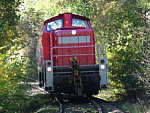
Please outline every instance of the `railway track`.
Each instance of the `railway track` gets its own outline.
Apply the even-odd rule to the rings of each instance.
[[[48,100],[51,100],[48,102],[49,101],[45,101],[48,103],[43,103],[43,107],[40,105],[36,107],[33,111],[35,112],[33,113],[108,113],[107,108],[105,107],[110,107],[111,111],[115,113],[116,110],[117,112],[118,113],[130,113],[128,112],[122,112],[121,108],[118,107],[119,103],[109,102],[106,101],[99,98],[93,97],[81,97],[73,96],[57,95],[52,95],[54,96],[49,95],[49,93],[43,90],[37,86],[37,83],[34,83],[30,84],[29,82],[29,84],[31,87],[32,91],[30,96],[33,96],[39,94],[40,91],[40,94],[45,95]],[[51,112],[51,109],[55,109],[55,112]],[[47,110],[46,111],[46,112],[43,111]]]
[[[50,98],[53,98],[54,100],[57,104],[59,108],[59,109],[58,113],[103,113],[102,107],[101,106],[99,102],[98,104],[98,101],[93,97],[80,97],[74,96],[73,98],[69,97],[65,98],[67,97],[63,98],[65,97],[61,95],[55,95],[54,97],[54,95],[51,97],[50,95]],[[37,93],[37,90],[39,94],[39,92],[46,95],[49,95],[49,93],[38,87],[36,80],[32,80],[31,78],[32,81],[36,81],[34,82],[29,82],[28,85],[30,85],[30,88],[31,86],[33,91],[30,93],[35,93],[33,94],[31,94],[31,96],[35,94],[36,91]],[[80,109],[81,110],[75,111],[75,112],[71,110],[73,109],[69,110],[66,109],[74,108],[74,109],[79,107],[80,107]],[[39,113],[42,109],[36,112],[34,113]],[[90,107],[90,111],[89,109]]]
[[[60,95],[55,97],[55,101],[56,101],[59,107],[59,109],[58,113],[103,113],[102,106],[94,99],[96,98],[90,97],[75,97],[69,98],[66,100],[61,96]]]

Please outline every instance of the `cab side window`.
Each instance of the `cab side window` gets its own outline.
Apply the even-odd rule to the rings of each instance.
[[[53,21],[52,21],[47,24],[47,31],[49,32],[55,30],[59,28],[62,28],[63,26],[63,20],[62,19],[58,19]]]
[[[72,26],[77,27],[82,27],[89,28],[88,23],[87,21],[80,19],[73,18],[72,21]]]

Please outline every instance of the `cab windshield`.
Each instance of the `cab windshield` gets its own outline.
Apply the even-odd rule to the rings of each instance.
[[[88,28],[88,22],[84,20],[78,19],[73,18],[72,21],[72,26],[77,27],[83,27]]]
[[[57,19],[59,20],[52,21],[47,24],[47,31],[49,32],[55,30],[59,28],[62,28],[63,26],[63,20],[61,19]]]

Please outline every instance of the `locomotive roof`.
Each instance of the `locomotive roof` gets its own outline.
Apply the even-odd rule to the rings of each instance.
[[[44,25],[49,22],[57,19],[63,18],[64,14],[67,14],[72,15],[73,18],[76,18],[85,20],[90,21],[90,19],[86,17],[74,14],[70,13],[65,13],[61,14],[58,14],[60,15],[47,19],[44,23]]]

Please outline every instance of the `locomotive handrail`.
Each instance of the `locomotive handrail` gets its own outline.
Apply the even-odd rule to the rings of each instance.
[[[54,49],[61,49],[65,48],[63,49],[70,48],[77,48],[90,47],[97,47],[98,53],[100,56],[100,50],[102,53],[102,55],[106,55],[106,48],[104,46],[102,50],[100,47],[100,45],[89,45],[87,46],[71,46],[61,47],[63,46],[59,47],[54,47],[50,48],[53,50]]]
[[[96,54],[75,54],[71,55],[54,55],[51,57],[62,56],[94,56]]]
[[[83,48],[83,47],[99,47],[98,45],[89,45],[89,46],[66,46],[66,47],[53,47],[51,48],[51,58],[56,57],[56,56],[62,56],[62,57],[65,57],[65,56],[93,56],[97,54],[73,54],[73,55],[53,55],[53,49],[65,49],[65,48]],[[99,54],[99,53],[98,54]],[[98,55],[99,56],[99,55]]]
[[[67,57],[72,56],[70,57],[75,56],[95,56],[93,55],[98,56],[98,60],[100,63],[101,55],[104,57],[108,57],[106,55],[106,48],[105,51],[103,46],[103,50],[101,50],[100,45],[86,45],[88,46],[71,46],[61,47],[63,46],[59,47],[52,47],[51,50],[51,59],[52,59],[57,56],[60,57]],[[84,47],[88,48],[86,47],[96,47],[97,51],[97,52],[94,53],[96,54],[77,54],[67,55],[69,54],[63,55],[57,55],[53,54],[53,50],[56,49],[61,49],[74,48],[84,48]]]
[[[53,47],[50,49],[54,49],[65,48],[74,48],[87,47],[97,47],[95,45],[91,45],[89,46],[72,46],[60,47]]]
[[[52,47],[51,49],[52,55],[51,53],[52,56],[50,57],[63,56],[89,56],[87,55],[91,56],[98,55],[99,58],[101,54],[100,53],[101,50],[99,45],[89,45],[87,46],[73,46],[59,47]],[[85,47],[97,47],[97,52],[99,53],[91,54],[81,54],[67,55],[53,55],[53,49],[61,49],[74,48],[84,48]],[[105,53],[103,49],[102,54],[103,56],[106,55],[106,50]],[[103,48],[104,50],[104,47]]]

